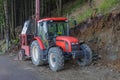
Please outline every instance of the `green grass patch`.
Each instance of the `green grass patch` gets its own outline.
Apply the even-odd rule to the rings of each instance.
[[[95,2],[98,0],[94,0],[94,3],[92,4],[96,5],[92,7],[94,8],[90,8],[85,5],[87,3],[88,5],[87,1],[86,3],[85,0],[76,0],[67,4],[71,4],[67,6],[66,4],[63,9],[64,11],[63,10],[64,14],[64,17],[67,13],[68,15],[75,14],[73,13],[77,11],[77,9],[78,9],[83,6],[83,7],[86,6],[86,10],[83,10],[83,12],[81,8],[81,13],[76,15],[76,16],[73,17],[76,19],[77,23],[83,22],[81,21],[88,19],[86,18],[90,18],[95,10],[97,9],[97,13],[103,14],[107,14],[108,13],[113,9],[115,8],[113,7],[116,7],[120,2],[120,0],[106,0],[100,1],[98,2],[102,2],[98,5],[95,4],[99,4]],[[70,24],[71,28],[72,27],[74,26],[72,17],[74,16],[69,16]]]
[[[77,23],[78,23],[85,20],[86,19],[90,17],[91,17],[91,15],[93,11],[93,9],[89,8],[89,9],[82,13],[80,14],[82,15],[78,15],[76,18]],[[72,17],[68,20],[70,20],[70,24],[69,22],[70,28],[74,27],[74,22],[73,21],[74,19]]]
[[[119,2],[120,4],[120,1],[118,0],[104,0],[102,4],[98,6],[97,7],[97,11],[98,9],[97,13],[100,13],[105,14],[109,12],[111,8],[114,8]],[[76,20],[79,22],[80,22],[90,17],[91,17],[91,16],[93,12],[95,10],[90,8],[88,9],[82,13],[78,16],[77,16]]]
[[[115,6],[116,6],[117,3],[120,3],[120,1],[118,0],[104,0],[104,2],[99,6],[98,7],[99,12],[100,12],[104,14],[108,13],[111,8]]]
[[[84,12],[75,19],[79,22],[80,22],[88,18],[89,17],[91,17],[92,12],[93,14],[93,9],[90,9],[90,8]]]

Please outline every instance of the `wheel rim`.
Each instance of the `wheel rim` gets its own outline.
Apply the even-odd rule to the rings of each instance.
[[[37,61],[39,57],[38,51],[36,46],[34,46],[32,52],[33,57],[34,61]]]
[[[50,63],[52,67],[55,67],[56,61],[55,55],[52,53],[50,55]]]

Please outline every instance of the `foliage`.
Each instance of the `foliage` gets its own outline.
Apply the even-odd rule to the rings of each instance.
[[[2,24],[4,19],[4,15],[3,6],[3,0],[0,0],[0,24]]]
[[[12,45],[13,44],[18,44],[19,42],[19,38],[15,38],[17,39],[11,40]]]
[[[120,4],[120,1],[118,0],[104,0],[102,4],[101,2],[101,5],[98,5],[96,6],[97,12],[98,13],[106,14],[107,13],[111,10],[111,8],[115,7],[119,2]],[[94,12],[94,8],[89,8],[87,9],[79,15],[77,15],[76,19],[79,23],[80,22],[92,16],[93,12]],[[79,1],[80,0],[78,0],[78,1]],[[77,5],[76,4],[76,6],[77,6]]]

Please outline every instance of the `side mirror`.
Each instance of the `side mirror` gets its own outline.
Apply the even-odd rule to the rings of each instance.
[[[74,23],[75,28],[77,24],[77,21],[76,20],[73,21]]]

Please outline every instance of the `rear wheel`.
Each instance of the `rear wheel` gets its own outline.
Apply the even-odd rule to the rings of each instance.
[[[49,65],[51,70],[56,71],[62,70],[64,67],[64,58],[62,50],[58,47],[53,47],[49,50],[48,55],[48,59]]]
[[[40,48],[40,46],[37,41],[33,41],[31,45],[30,54],[31,52],[31,57],[33,64],[37,66],[42,65],[43,65],[43,61],[42,58],[43,52]]]
[[[77,60],[77,63],[81,66],[85,66],[90,64],[92,60],[92,52],[89,46],[85,44],[81,44],[80,46],[80,50],[81,49],[83,53],[83,57]]]

